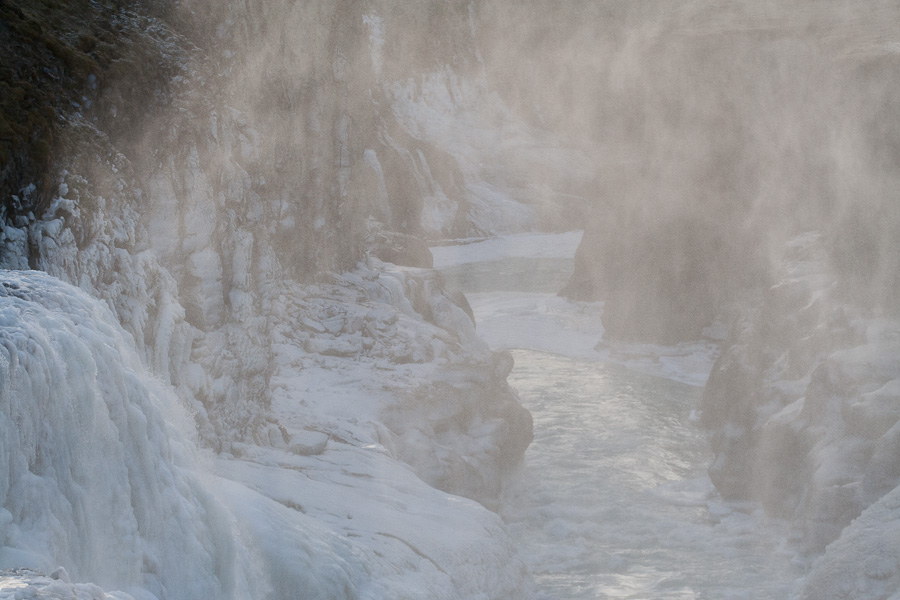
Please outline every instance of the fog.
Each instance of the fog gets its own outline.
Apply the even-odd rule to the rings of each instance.
[[[478,179],[503,186],[538,219],[509,225],[522,217],[506,211],[493,217],[503,227],[564,229],[588,224],[576,275],[565,294],[606,300],[609,335],[659,341],[689,339],[747,294],[765,287],[788,239],[807,230],[825,231],[836,279],[872,309],[891,310],[897,267],[890,251],[897,214],[889,194],[896,175],[895,35],[890,26],[898,9],[890,2],[855,3],[832,0],[816,2],[528,2],[389,4],[268,4],[265,8],[195,1],[176,10],[198,44],[211,50],[191,60],[206,74],[201,104],[215,97],[214,110],[237,109],[259,138],[251,159],[217,148],[207,160],[209,169],[236,159],[252,178],[262,177],[261,196],[283,198],[274,218],[291,225],[273,234],[299,275],[352,264],[364,250],[360,243],[368,216],[384,231],[434,239],[488,234],[472,206],[472,182]],[[418,79],[418,94],[429,97],[428,77],[451,81],[452,125],[435,126],[442,114],[411,116],[400,104],[403,86]],[[531,153],[513,140],[529,127],[527,145],[542,144],[571,149],[569,156]],[[295,233],[324,217],[332,226]],[[155,132],[146,145],[157,148],[164,143]],[[165,116],[179,124],[189,116]]]
[[[894,1],[506,0],[215,1],[92,3],[83,22],[64,4],[12,0],[3,10],[3,139],[1,264],[5,268],[46,270],[8,319],[18,324],[36,298],[75,298],[83,314],[100,314],[128,354],[136,391],[159,385],[164,403],[147,409],[156,420],[173,401],[185,457],[177,468],[197,497],[222,496],[211,530],[234,538],[233,560],[256,556],[233,589],[254,588],[253,597],[290,596],[292,585],[314,580],[318,561],[338,568],[345,597],[380,597],[399,586],[411,597],[530,597],[532,579],[497,516],[532,438],[532,419],[507,381],[518,339],[561,357],[553,369],[601,386],[589,362],[642,351],[652,374],[695,384],[709,379],[690,420],[688,392],[671,418],[685,418],[675,439],[698,441],[695,421],[709,434],[711,492],[693,504],[719,530],[721,514],[784,519],[792,532],[781,541],[810,575],[805,598],[834,588],[824,566],[857,572],[856,539],[887,553],[894,538],[868,534],[867,523],[893,515],[900,436],[896,369],[900,281],[900,4]],[[10,504],[11,520],[0,514],[1,557],[30,556],[42,570],[68,561],[82,580],[99,581],[89,562],[30,543],[34,538],[103,540],[102,532],[41,522],[14,540],[3,529],[25,509]],[[152,590],[137,553],[112,566],[103,583]],[[900,588],[900,571],[863,570],[857,590],[879,599]],[[453,249],[463,244],[480,263],[479,290],[452,289],[457,280],[432,270],[435,256],[463,282],[470,267]],[[292,568],[276,533],[296,528],[289,545],[306,570]],[[83,385],[86,404],[109,402],[103,386]],[[429,519],[448,522],[441,539],[426,532]],[[27,334],[3,347],[28,354]],[[32,406],[12,381],[13,405]],[[27,447],[15,472],[28,482]],[[186,494],[185,514],[204,509]],[[27,119],[6,99],[23,98]],[[509,343],[491,348],[478,332]],[[43,363],[34,372],[69,372]],[[544,294],[511,299],[494,293]],[[208,573],[209,590],[223,583]]]
[[[579,257],[579,271],[567,293],[607,300],[607,331],[625,338],[682,340],[696,335],[716,314],[765,284],[786,240],[805,230],[826,231],[835,275],[869,306],[891,310],[892,251],[897,211],[888,189],[896,176],[896,107],[894,101],[896,37],[889,24],[896,21],[896,6],[887,2],[570,2],[553,6],[527,2],[508,7],[487,3],[484,11],[504,34],[490,37],[485,55],[494,82],[510,106],[575,143],[594,145],[603,156],[595,165],[596,187],[591,190],[588,235]]]

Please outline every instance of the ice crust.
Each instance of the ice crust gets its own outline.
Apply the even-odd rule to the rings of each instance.
[[[240,554],[232,524],[223,506],[210,495],[194,470],[191,441],[174,424],[184,423],[183,410],[173,392],[151,377],[142,366],[130,338],[105,306],[73,287],[40,272],[4,273],[0,285],[0,359],[2,384],[0,501],[2,505],[0,568],[27,567],[49,571],[62,563],[76,580],[88,580],[105,587],[140,587],[161,598],[176,593],[186,598],[215,597],[231,598],[252,597],[246,583],[248,562]]]
[[[80,584],[71,582],[65,569],[60,567],[48,576],[41,572],[33,569],[25,568],[8,569],[0,570],[0,600],[21,600],[25,599],[44,600],[141,600],[141,596],[134,597],[123,592],[115,592],[107,593],[95,584]]]

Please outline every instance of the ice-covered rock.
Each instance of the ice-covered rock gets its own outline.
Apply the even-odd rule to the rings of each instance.
[[[319,455],[325,450],[329,437],[328,435],[321,432],[309,431],[303,431],[296,434],[292,435],[288,443],[287,451],[306,456]]]
[[[17,573],[0,579],[0,594],[15,587],[16,598],[294,598],[300,589],[309,598],[527,598],[532,594],[531,581],[496,516],[477,504],[432,488],[387,449],[403,446],[379,421],[382,410],[401,399],[396,390],[372,401],[358,379],[377,369],[375,363],[333,363],[334,357],[307,358],[327,361],[309,372],[291,370],[294,385],[311,376],[345,387],[344,404],[332,403],[334,395],[318,398],[328,406],[311,403],[296,387],[283,391],[275,413],[282,424],[265,445],[235,444],[214,463],[218,478],[203,472],[191,439],[191,420],[171,387],[150,376],[141,363],[132,339],[103,304],[71,286],[40,272],[4,272],[0,284],[0,417],[2,469],[0,480],[0,568],[56,569],[51,579]],[[503,439],[493,439],[479,447],[471,444],[479,417],[458,420],[460,440],[424,439],[419,450],[446,443],[450,453],[468,451],[481,478],[495,476],[484,453]],[[406,390],[419,383],[415,373],[406,373]],[[98,586],[125,591],[105,595]],[[448,415],[461,410],[448,400]],[[517,404],[509,391],[505,403]]]
[[[74,584],[70,582],[63,568],[59,567],[48,577],[39,571],[27,568],[5,569],[0,571],[0,599],[9,600],[135,600],[131,595],[120,592],[112,592],[108,594],[96,585],[88,583]]]
[[[897,549],[900,544],[900,488],[895,488],[865,510],[848,526],[839,539],[829,545],[806,579],[800,598],[804,600],[835,600],[847,598],[864,598],[868,600],[883,600],[900,598],[900,563],[897,556]]]
[[[304,420],[340,438],[352,417],[355,438],[391,448],[391,456],[412,466],[423,480],[443,490],[492,504],[532,438],[531,419],[505,381],[512,364],[508,353],[493,353],[476,335],[471,318],[451,300],[433,271],[398,267],[376,261],[340,277],[337,285],[287,286],[279,305],[277,331],[274,413],[304,415]],[[312,322],[323,326],[306,325],[299,333],[295,324]],[[326,328],[328,322],[341,325],[334,333]]]
[[[868,313],[840,296],[824,254],[820,235],[807,235],[792,241],[786,250],[779,279],[752,308],[746,310],[736,322],[709,379],[702,401],[702,423],[710,429],[715,459],[709,473],[724,498],[760,501],[770,514],[790,519],[793,538],[804,549],[818,554],[831,542],[826,557],[842,553],[835,549],[861,543],[864,518],[844,532],[846,526],[900,484],[900,472],[897,468],[900,388],[900,322]],[[826,567],[816,567],[820,581]],[[842,597],[870,597],[851,593]],[[869,560],[859,553],[854,560]]]
[[[132,340],[105,306],[79,290],[40,272],[3,273],[0,283],[0,372],[3,381],[0,390],[0,454],[3,458],[0,485],[0,568],[28,567],[49,571],[62,564],[75,581],[91,581],[107,588],[141,588],[162,598],[176,590],[181,597],[248,598],[246,563],[232,521],[223,506],[207,491],[194,469],[192,445],[184,430],[185,412],[172,390],[149,375],[139,360]]]

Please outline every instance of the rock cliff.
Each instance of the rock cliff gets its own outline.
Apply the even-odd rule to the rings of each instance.
[[[522,177],[501,178],[505,168],[524,173],[537,159],[529,151],[549,138],[511,114],[489,88],[477,49],[479,21],[470,3],[295,2],[72,3],[14,0],[3,4],[2,76],[20,103],[3,93],[3,150],[0,263],[7,270],[42,270],[105,303],[126,332],[143,367],[176,395],[199,434],[189,442],[214,453],[215,492],[245,527],[240,536],[268,566],[260,580],[286,598],[300,585],[321,585],[321,597],[332,597],[307,556],[309,540],[328,539],[330,568],[340,569],[346,598],[395,590],[397,597],[529,597],[531,581],[495,517],[476,504],[446,495],[459,493],[491,506],[531,439],[531,419],[505,381],[510,357],[493,353],[475,336],[473,323],[431,271],[426,239],[528,230],[554,211],[560,197],[528,189]],[[49,572],[58,564],[77,563],[81,580],[94,576],[90,567],[52,548],[27,565]],[[303,560],[282,564],[271,541],[280,529],[300,532],[284,543]],[[126,584],[157,590],[143,583],[139,552],[112,566],[133,575]],[[426,533],[432,510],[445,516],[455,535],[443,540]],[[306,469],[317,480],[272,487]],[[337,490],[346,490],[347,504],[329,502]],[[373,514],[398,516],[379,526]],[[435,568],[419,569],[424,552]],[[402,527],[401,512],[419,526]],[[3,533],[3,546],[19,543]],[[167,582],[165,568],[153,576]]]
[[[504,107],[488,90],[475,47],[478,31],[468,3],[449,3],[436,14],[427,7],[388,3],[222,4],[187,3],[176,7],[99,5],[86,10],[91,18],[76,26],[72,12],[39,3],[23,2],[6,7],[18,19],[6,22],[18,38],[4,48],[14,77],[43,78],[42,69],[58,70],[60,79],[31,102],[56,113],[48,134],[38,126],[24,137],[52,139],[53,151],[44,158],[17,137],[6,148],[21,159],[6,163],[2,262],[8,268],[40,268],[108,301],[157,372],[192,398],[201,428],[211,439],[221,425],[254,436],[268,404],[271,354],[271,296],[284,279],[310,282],[354,267],[369,252],[399,264],[430,266],[422,236],[466,236],[534,226],[536,209],[511,199],[512,189],[483,178],[477,163],[491,149],[445,133],[468,119],[493,132],[509,126],[525,136],[528,130],[508,114],[505,125],[488,114]],[[23,27],[46,18],[55,25],[39,28],[51,50],[58,44],[79,59],[72,65],[34,44]],[[197,386],[187,374],[188,363],[201,364],[214,386]],[[79,31],[108,40],[94,45],[72,41]]]

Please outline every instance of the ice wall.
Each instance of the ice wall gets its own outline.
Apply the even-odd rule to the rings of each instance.
[[[105,306],[81,291],[41,272],[4,272],[0,284],[0,360],[2,379],[0,394],[0,453],[2,468],[0,475],[0,568],[32,567],[48,573],[63,564],[74,579],[122,589],[142,588],[161,598],[252,598],[247,582],[249,564],[228,511],[207,491],[195,469],[193,445],[188,436],[190,421],[176,395],[143,368],[132,340]]]

